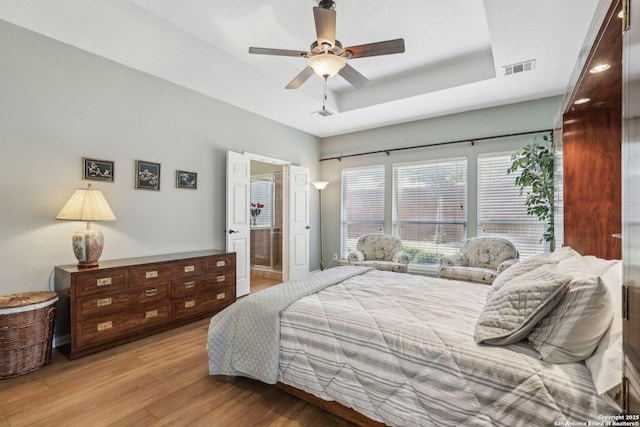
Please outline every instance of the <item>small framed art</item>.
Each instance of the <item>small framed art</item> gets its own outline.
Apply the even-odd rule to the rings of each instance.
[[[102,160],[87,158],[82,158],[83,166],[83,180],[93,180],[107,182],[114,182],[114,161]]]
[[[136,169],[135,188],[138,189],[160,191],[160,171],[161,165],[158,163],[136,160]]]
[[[193,189],[197,189],[197,173],[193,172],[184,171],[176,170],[176,187],[178,188]]]

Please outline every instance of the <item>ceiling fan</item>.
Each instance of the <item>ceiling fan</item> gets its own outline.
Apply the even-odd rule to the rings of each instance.
[[[308,59],[308,66],[287,85],[285,89],[297,89],[315,73],[326,79],[338,74],[358,89],[366,87],[371,82],[347,63],[346,60],[367,57],[399,53],[403,53],[405,50],[403,38],[342,48],[342,43],[335,39],[336,21],[335,2],[331,0],[320,0],[318,7],[313,8],[317,39],[310,45],[310,51],[303,51],[250,47],[248,53],[267,55],[300,57]]]

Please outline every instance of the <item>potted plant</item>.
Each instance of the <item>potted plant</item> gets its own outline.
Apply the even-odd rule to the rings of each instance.
[[[520,174],[515,180],[515,184],[520,187],[520,194],[526,193],[527,197],[525,203],[528,215],[535,215],[539,220],[549,224],[540,241],[550,242],[552,251],[554,244],[554,171],[553,138],[545,135],[542,142],[538,142],[534,137],[529,144],[517,151],[511,156],[512,164],[507,173],[509,174],[520,170]]]

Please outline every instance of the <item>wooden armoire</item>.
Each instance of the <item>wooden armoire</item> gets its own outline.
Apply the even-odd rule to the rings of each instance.
[[[640,0],[601,0],[562,106],[556,122],[556,139],[564,191],[558,207],[556,228],[560,227],[560,244],[572,247],[582,254],[611,259],[622,259],[623,270],[622,285],[622,300],[617,304],[623,318],[623,374],[621,392],[621,403],[623,411],[628,414],[640,414]],[[601,72],[592,72],[595,66],[609,63],[609,68]],[[589,102],[579,102],[588,98]]]
[[[640,0],[626,0],[623,40],[623,86],[622,131],[623,222],[622,227],[623,261],[623,337],[624,347],[623,404],[625,412],[632,414],[640,414]]]
[[[562,177],[563,193],[556,206],[557,246],[569,246],[583,255],[593,255],[606,259],[621,259],[621,193],[622,45],[621,20],[618,16],[621,6],[621,0],[601,1],[586,38],[582,53],[577,63],[566,95],[556,122],[555,142],[563,168],[555,172]],[[593,72],[594,67],[608,63],[609,68],[601,72]]]

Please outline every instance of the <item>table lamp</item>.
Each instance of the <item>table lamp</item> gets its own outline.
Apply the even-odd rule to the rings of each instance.
[[[90,183],[87,188],[83,188],[77,189],[58,214],[55,219],[81,221],[87,221],[87,226],[86,230],[77,231],[72,238],[72,244],[74,253],[78,261],[78,267],[83,268],[94,267],[98,265],[98,261],[103,251],[104,239],[102,232],[98,230],[91,230],[90,225],[91,221],[112,221],[116,219],[115,215],[109,206],[101,191],[92,189]]]

